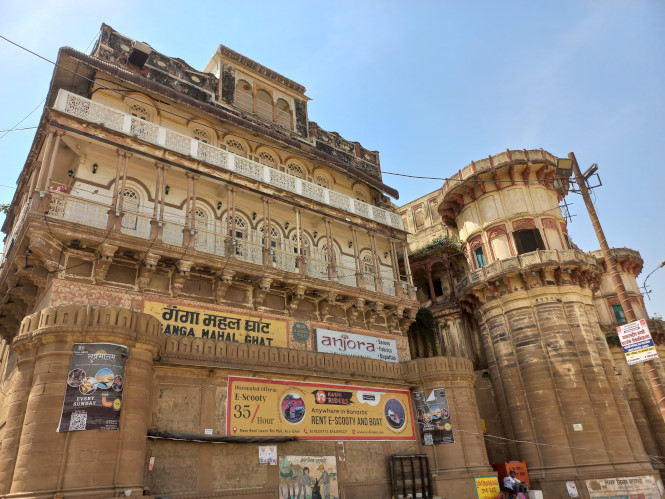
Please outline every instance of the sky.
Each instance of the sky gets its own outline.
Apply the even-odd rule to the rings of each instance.
[[[241,1],[155,2],[0,1],[0,34],[55,62],[59,47],[68,46],[89,53],[103,21],[128,37],[149,43],[156,51],[182,59],[201,71],[221,43],[306,86],[311,121],[380,153],[384,182],[400,190],[400,205],[440,188],[441,181],[393,177],[386,172],[446,178],[473,161],[510,149],[542,148],[559,157],[574,151],[582,170],[597,162],[602,186],[593,190],[595,206],[610,246],[639,250],[645,262],[638,284],[665,259],[665,169],[665,3],[659,0],[459,1]],[[17,128],[37,125],[54,66],[0,39],[0,130],[9,130],[36,108]],[[0,203],[9,203],[35,133],[34,129],[0,134]],[[586,252],[600,247],[579,194],[568,194],[570,238]],[[645,299],[648,312],[665,316],[665,267],[654,272],[647,282],[651,297]]]

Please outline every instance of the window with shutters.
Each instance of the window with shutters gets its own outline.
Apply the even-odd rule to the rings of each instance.
[[[137,193],[133,189],[126,188],[123,194],[124,197],[123,202],[123,211],[125,212],[122,220],[121,227],[130,230],[136,230],[138,219],[137,214],[139,207],[139,198]]]
[[[482,246],[478,246],[474,251],[474,254],[477,268],[480,268],[486,265],[485,255],[484,254]]]
[[[287,166],[286,173],[297,177],[302,179],[306,179],[306,175],[304,169],[299,165],[295,163],[289,163]]]
[[[258,90],[256,94],[256,114],[261,117],[268,120],[273,121],[273,103],[272,98],[269,93],[264,90]]]
[[[239,107],[248,111],[253,112],[253,104],[252,87],[247,81],[243,80],[239,80],[236,84],[235,94],[236,104]]]
[[[194,139],[206,143],[210,143],[210,138],[207,132],[204,130],[200,128],[196,128],[195,130],[194,128]]]

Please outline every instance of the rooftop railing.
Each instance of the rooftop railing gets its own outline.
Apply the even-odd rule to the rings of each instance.
[[[64,90],[60,89],[54,107],[58,111],[139,139],[181,154],[275,187],[319,202],[396,229],[404,230],[403,221],[399,214],[371,205],[259,163],[247,159],[211,145],[126,113],[117,110]]]

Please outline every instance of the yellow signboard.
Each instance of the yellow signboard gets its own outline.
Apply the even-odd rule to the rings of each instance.
[[[162,322],[162,333],[183,336],[189,336],[220,341],[255,344],[268,346],[287,347],[287,329],[285,321],[263,319],[257,316],[243,316],[215,310],[187,307],[158,301],[142,300],[142,311],[156,318]]]
[[[489,477],[478,477],[474,478],[477,492],[478,496],[478,499],[495,499],[500,492],[500,489],[497,477],[495,476],[491,476]]]
[[[416,440],[409,391],[293,381],[259,379],[255,378],[229,377],[227,403],[227,434],[242,436],[296,436],[303,439],[320,440]]]

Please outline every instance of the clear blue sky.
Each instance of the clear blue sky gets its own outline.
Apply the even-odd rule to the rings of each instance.
[[[665,195],[662,190],[665,177],[665,4],[661,1],[429,1],[343,1],[127,2],[57,1],[3,2],[0,33],[54,61],[59,47],[68,46],[84,51],[96,37],[102,21],[127,36],[147,42],[160,52],[182,59],[202,70],[220,42],[308,87],[309,117],[319,125],[380,152],[383,171],[447,177],[470,162],[509,148],[543,148],[561,157],[574,150],[582,167],[598,162],[603,186],[594,190],[596,206],[610,245],[640,250],[645,262],[639,284],[665,257]],[[0,40],[0,130],[11,128],[44,99],[54,67]],[[14,186],[35,132],[15,131],[0,139],[3,185]],[[586,251],[599,247],[580,196],[568,195],[574,217],[569,228],[573,241]],[[384,181],[400,190],[400,204],[437,189],[439,182],[384,176]],[[647,303],[648,312],[665,315],[665,267],[648,279],[653,292]],[[14,190],[0,186],[0,202],[10,202]],[[33,126],[39,121],[40,108],[20,126]]]

